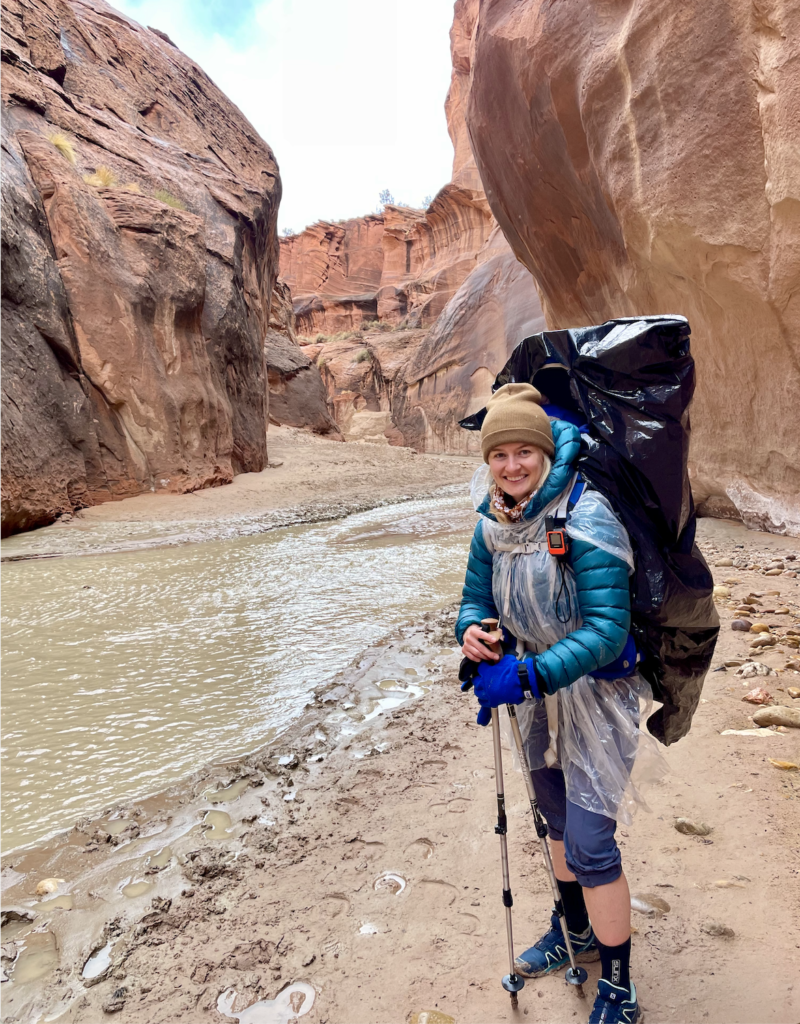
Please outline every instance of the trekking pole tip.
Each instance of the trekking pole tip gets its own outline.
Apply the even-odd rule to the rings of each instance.
[[[510,974],[503,977],[501,983],[504,989],[510,993],[512,1008],[517,1010],[518,1004],[518,1000],[517,993],[524,987],[525,981],[520,975],[514,974]]]
[[[568,984],[574,986],[576,990],[576,994],[581,998],[585,998],[585,993],[583,987],[584,982],[588,980],[588,973],[584,968],[576,966],[568,968],[565,974],[565,979]]]

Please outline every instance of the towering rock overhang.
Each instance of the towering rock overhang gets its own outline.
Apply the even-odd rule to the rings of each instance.
[[[513,250],[535,278],[549,328],[564,328],[646,313],[681,313],[690,320],[698,383],[692,414],[693,436],[690,469],[696,498],[715,510],[737,512],[748,524],[778,532],[800,533],[800,435],[796,402],[800,389],[800,161],[796,158],[800,125],[800,6],[753,2],[678,4],[665,1],[611,5],[580,0],[564,5],[535,0],[496,0],[480,4],[479,27],[473,38],[466,118],[477,167],[493,212]]]

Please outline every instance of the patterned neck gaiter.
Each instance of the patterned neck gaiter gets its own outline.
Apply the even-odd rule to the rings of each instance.
[[[497,485],[493,485],[490,503],[491,508],[503,513],[510,521],[516,523],[521,521],[524,511],[532,496],[532,494],[525,497],[512,507],[508,507],[505,502],[504,493]]]

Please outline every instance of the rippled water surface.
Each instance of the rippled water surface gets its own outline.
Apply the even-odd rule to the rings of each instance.
[[[279,733],[300,713],[312,691],[349,664],[364,647],[425,611],[456,599],[462,586],[468,542],[476,518],[466,498],[449,496],[379,508],[330,523],[278,529],[268,533],[176,547],[5,563],[2,574],[3,668],[3,849],[29,843],[117,800],[154,791],[180,780],[207,761],[244,753]],[[81,534],[80,550],[92,551],[91,535]]]

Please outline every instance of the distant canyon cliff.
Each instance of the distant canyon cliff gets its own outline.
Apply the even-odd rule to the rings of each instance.
[[[231,480],[235,473],[265,467],[268,407],[264,341],[269,325],[277,263],[276,218],[281,186],[274,154],[243,116],[198,67],[157,30],[141,27],[100,0],[4,0],[2,25],[3,203],[2,243],[3,533],[47,523],[77,508],[146,491],[185,491]]]
[[[407,445],[428,453],[477,451],[478,437],[458,427],[458,420],[482,407],[491,393],[491,383],[518,342],[546,326],[532,276],[512,252],[491,213],[469,145],[463,111],[470,74],[470,47],[476,11],[458,13],[451,33],[452,77],[445,107],[454,153],[452,177],[424,211],[390,204],[380,213],[336,223],[318,222],[297,235],[280,239],[280,274],[291,292],[302,348],[319,366],[336,423],[348,439]]]

